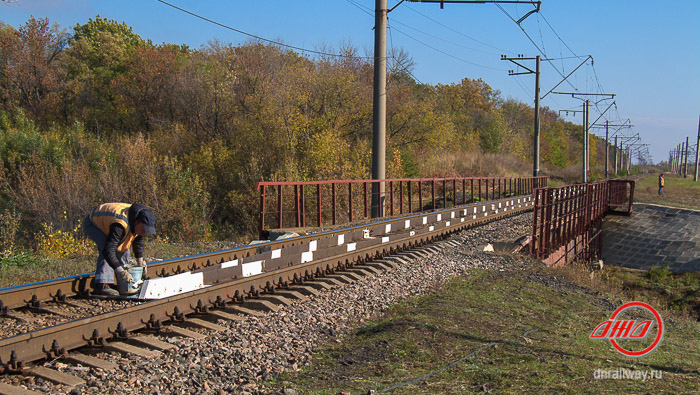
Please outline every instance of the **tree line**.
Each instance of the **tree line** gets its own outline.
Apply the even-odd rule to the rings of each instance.
[[[312,57],[279,47],[254,42],[238,45],[214,41],[198,49],[170,43],[156,44],[142,38],[125,24],[99,17],[66,30],[46,19],[31,18],[18,29],[0,22],[0,212],[11,213],[27,236],[45,224],[68,231],[94,206],[105,201],[141,202],[155,209],[162,235],[174,240],[201,240],[254,232],[257,205],[255,183],[261,181],[369,178],[371,166],[373,62],[348,43],[334,49],[345,57]],[[411,76],[412,60],[405,51],[393,52],[387,79],[387,177],[526,175],[530,174],[534,115],[532,106],[502,96],[482,79],[465,78],[455,84],[421,84]],[[554,110],[541,109],[542,165],[553,172],[580,162],[581,126],[564,121]],[[595,138],[591,138],[591,163],[596,164]]]

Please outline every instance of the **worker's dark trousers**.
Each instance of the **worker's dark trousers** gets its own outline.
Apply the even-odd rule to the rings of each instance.
[[[95,225],[93,224],[88,215],[83,222],[83,227],[88,237],[97,244],[98,254],[95,275],[95,283],[101,284],[106,283],[111,284],[115,282],[115,277],[114,270],[107,262],[102,254],[106,241],[107,236]],[[130,249],[123,253],[124,254],[117,252],[116,254],[122,265],[126,265],[129,263]]]

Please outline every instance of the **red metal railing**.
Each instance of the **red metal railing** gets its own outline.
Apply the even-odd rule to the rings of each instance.
[[[385,187],[383,213],[379,218],[416,213],[484,200],[489,200],[518,195],[531,195],[534,189],[547,186],[547,177],[457,177],[451,178],[363,180],[338,180],[295,182],[261,182],[256,185],[260,193],[260,217],[259,228],[261,233],[267,229],[279,229],[297,227],[336,225],[350,223],[354,221],[370,219],[373,211],[372,202],[373,184],[384,183]]]
[[[567,263],[575,259],[590,260],[599,255],[602,247],[601,227],[603,217],[609,213],[621,213],[629,215],[632,210],[635,182],[630,180],[608,180],[599,182],[566,186],[559,188],[546,188],[536,189],[534,193],[535,201],[530,249],[532,255],[550,265]]]

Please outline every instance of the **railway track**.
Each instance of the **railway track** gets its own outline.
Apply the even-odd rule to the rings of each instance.
[[[206,287],[163,299],[119,306],[116,310],[75,319],[0,340],[0,359],[3,373],[22,373],[34,375],[69,386],[80,384],[80,378],[32,364],[37,361],[60,358],[76,358],[88,366],[105,366],[100,360],[75,350],[109,349],[146,355],[168,348],[168,344],[146,335],[152,333],[197,336],[196,332],[185,330],[183,326],[213,328],[217,326],[199,318],[219,318],[235,320],[238,314],[259,314],[259,310],[273,310],[278,306],[337,284],[371,274],[392,264],[375,259],[431,243],[463,229],[532,209],[532,198],[528,196],[515,196],[504,199],[462,206],[317,234],[166,261],[150,265],[159,275],[174,275],[188,271],[201,276]],[[5,319],[22,320],[23,310],[29,309],[39,314],[60,315],[66,307],[91,310],[85,299],[92,276],[77,276],[0,290]],[[141,343],[142,348],[133,348],[133,342]]]

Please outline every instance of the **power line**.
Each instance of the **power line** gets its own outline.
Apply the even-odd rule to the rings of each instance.
[[[516,52],[506,50],[492,45],[469,36],[442,23],[437,20],[426,15],[415,9],[407,4],[405,8],[406,8],[420,15],[436,24],[437,24],[449,30],[466,38],[475,42],[499,51],[499,53],[489,53],[492,54],[496,54],[505,53],[516,54]]]
[[[392,29],[419,43],[427,47],[445,55],[460,61],[476,66],[488,69],[499,71],[506,71],[505,69],[501,69],[483,65],[463,59],[451,54],[434,47],[394,27]]]
[[[294,49],[299,51],[312,53],[320,55],[344,58],[359,59],[372,59],[368,57],[360,57],[329,53],[295,46],[268,39],[263,37],[240,30],[197,14],[162,0],[155,0],[161,3],[197,18],[227,29],[256,39],[262,41],[279,46]]]

